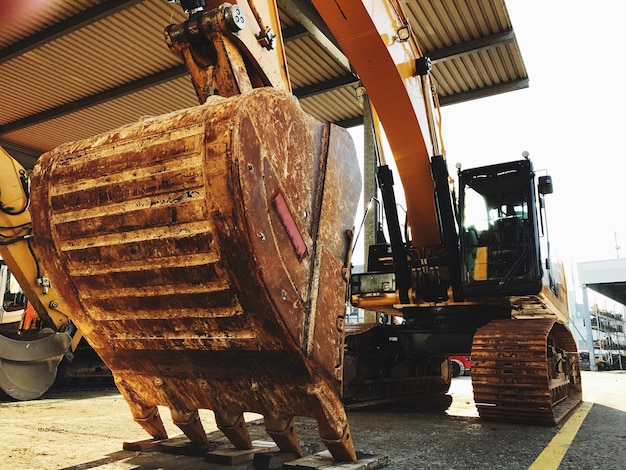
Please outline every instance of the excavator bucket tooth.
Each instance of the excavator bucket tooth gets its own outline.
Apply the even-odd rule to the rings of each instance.
[[[349,424],[346,425],[342,432],[341,436],[335,439],[326,438],[322,437],[322,441],[336,460],[341,461],[346,461],[355,460],[355,453],[352,442],[352,439],[349,428]]]
[[[124,397],[131,410],[134,420],[149,434],[156,440],[162,440],[168,438],[167,432],[161,418],[156,401],[144,402],[144,398],[135,392],[129,385],[123,377],[117,376],[114,377],[117,388]]]
[[[232,416],[228,417],[220,410],[216,409],[215,412],[216,423],[218,427],[235,447],[239,449],[252,449],[252,441],[248,432],[244,418],[242,413],[233,417]]]
[[[289,452],[302,457],[302,449],[299,440],[294,419],[293,417],[285,418],[268,416],[264,416],[264,422],[266,431],[272,438],[278,446],[283,452]]]
[[[570,332],[563,323],[554,318],[522,319],[494,320],[478,330],[474,337],[472,352],[472,381],[476,405],[482,419],[500,421],[555,425],[561,421],[582,402],[582,390],[580,378],[580,367],[576,344]]]
[[[34,340],[16,340],[0,335],[0,387],[6,394],[18,400],[30,400],[38,398],[50,388],[55,380],[59,364],[63,358],[71,342],[71,337],[64,333],[53,333]]]
[[[190,412],[182,412],[175,410],[171,410],[171,412],[174,424],[179,427],[192,443],[207,445],[209,441],[199,416],[198,410],[197,409]]]
[[[156,440],[160,440],[167,439],[168,437],[165,427],[162,421],[157,406],[151,408],[144,414],[134,416],[134,420],[141,426]]]
[[[58,290],[72,307],[72,319],[111,370],[128,401],[180,410],[213,409],[235,446],[248,446],[244,423],[230,420],[248,410],[269,417],[270,428],[286,448],[295,449],[294,437],[274,427],[274,417],[308,416],[318,420],[320,434],[338,460],[356,460],[346,414],[340,399],[343,352],[347,255],[360,188],[360,175],[353,143],[345,129],[321,123],[303,112],[292,95],[265,87],[233,98],[210,97],[203,105],[142,121],[90,139],[64,145],[42,156],[33,174],[32,206],[37,245]]]

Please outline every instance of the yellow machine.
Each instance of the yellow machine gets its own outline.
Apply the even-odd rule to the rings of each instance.
[[[3,300],[1,327],[4,334],[0,336],[0,389],[14,398],[24,400],[40,397],[54,382],[60,361],[69,350],[74,328],[65,312],[64,305],[41,271],[39,263],[34,253],[29,206],[30,200],[30,184],[25,169],[0,148],[0,232],[2,239],[0,251],[3,284],[2,288]],[[16,280],[37,312],[37,321],[28,321],[25,297],[17,302],[8,299],[22,291],[8,287],[12,279]],[[81,339],[79,334],[72,347]]]
[[[4,300],[0,310],[0,389],[13,398],[20,400],[30,400],[42,396],[60,376],[66,386],[74,379],[110,377],[110,373],[87,344],[67,314],[68,308],[47,276],[36,253],[35,239],[32,235],[30,208],[30,180],[24,168],[8,154],[0,148],[0,252],[0,294]]]
[[[207,443],[197,409],[212,409],[219,427],[238,449],[252,446],[242,413],[251,411],[263,414],[266,430],[282,450],[301,453],[293,417],[306,415],[317,419],[320,437],[337,461],[357,459],[344,405],[403,399],[425,393],[446,393],[450,383],[449,354],[472,354],[472,380],[481,417],[550,423],[559,422],[581,399],[575,343],[563,322],[567,315],[563,287],[540,251],[541,204],[551,185],[543,178],[537,188],[529,160],[459,171],[459,202],[453,196],[438,128],[438,107],[429,67],[398,1],[316,0],[312,2],[350,61],[369,96],[376,135],[383,125],[407,201],[407,231],[400,231],[391,173],[380,153],[379,181],[390,239],[371,247],[367,274],[350,274],[354,219],[361,181],[354,146],[345,129],[319,122],[304,113],[291,93],[275,1],[242,0],[233,5],[212,1],[180,1],[190,18],[165,30],[167,45],[185,61],[201,105],[141,121],[92,138],[63,145],[41,156],[33,173],[31,207],[33,236],[21,243],[28,249],[11,263],[17,267],[32,248],[70,318],[113,373],[136,421],[155,439],[167,438],[157,407],[168,406],[174,421],[193,443]],[[346,302],[401,319],[383,324],[346,325]],[[43,274],[32,272],[19,282],[30,286]]]

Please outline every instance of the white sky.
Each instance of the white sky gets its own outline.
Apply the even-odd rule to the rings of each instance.
[[[626,3],[622,0],[583,1],[579,0],[507,0],[506,4],[530,79],[530,88],[443,108],[444,139],[451,171],[458,160],[468,167],[520,158],[523,150],[529,151],[536,170],[546,169],[553,179],[554,192],[547,200],[551,245],[568,264],[583,261],[617,258],[615,235],[622,249],[619,256],[626,257],[626,215],[623,210],[624,194],[623,165],[624,153],[623,136],[626,132],[623,112],[626,107],[626,66],[624,62]]]
[[[624,148],[626,97],[626,66],[624,57],[626,46],[626,0],[505,0],[530,81],[530,88],[442,108],[443,133],[450,173],[456,174],[454,165],[460,161],[465,168],[519,159],[523,150],[528,151],[536,170],[546,170],[552,177],[555,192],[547,197],[549,231],[552,250],[566,263],[568,276],[575,270],[577,262],[617,258],[616,235],[621,259],[626,257],[626,214],[624,210]]]

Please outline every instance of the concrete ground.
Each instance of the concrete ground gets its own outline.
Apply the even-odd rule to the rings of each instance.
[[[250,469],[250,464],[229,467],[205,462],[202,456],[178,455],[153,451],[138,452],[121,450],[123,441],[137,441],[149,437],[132,419],[127,405],[117,391],[106,391],[51,393],[38,400],[27,402],[0,400],[0,434],[2,454],[0,469],[20,470],[49,469],[145,470],[160,469]],[[450,392],[452,403],[444,413],[430,404],[355,410],[348,413],[357,451],[382,457],[388,469],[528,469],[566,424],[550,427],[481,422],[474,407],[470,377],[454,378]],[[592,405],[560,464],[554,460],[548,467],[555,469],[626,469],[626,371],[608,372],[583,372],[584,400]],[[304,447],[310,452],[323,450],[318,438],[315,422],[307,419],[298,419],[298,428]],[[226,446],[225,440],[216,427],[211,412],[202,410],[201,417],[210,439],[217,446]],[[252,414],[245,416],[253,438],[267,440],[260,416]],[[182,435],[172,423],[165,408],[161,413],[171,438]]]

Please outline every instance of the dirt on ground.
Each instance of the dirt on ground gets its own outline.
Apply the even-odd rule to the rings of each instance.
[[[122,442],[142,441],[150,437],[133,419],[128,406],[117,390],[108,389],[99,391],[46,393],[41,399],[25,402],[0,397],[0,434],[2,454],[0,469],[15,470],[61,469],[70,470],[95,469],[99,470],[214,469],[250,469],[251,465],[228,466],[204,463],[204,450],[193,455],[179,455],[190,451],[185,438],[172,421],[166,408],[159,409],[172,443],[168,451],[123,451]],[[387,468],[396,470],[495,468],[527,470],[558,431],[560,427],[524,426],[505,423],[484,423],[479,419],[473,401],[470,377],[460,377],[453,380],[449,395],[453,403],[445,410],[427,402],[349,411],[348,415],[357,452],[384,457],[388,462]],[[581,437],[569,451],[560,468],[601,468],[623,468],[625,443],[626,407],[623,396],[626,379],[626,372],[587,372],[583,374],[584,399],[595,403],[581,431]],[[316,423],[312,420],[298,417],[296,422],[305,453],[310,454],[324,450],[318,435]],[[201,409],[200,416],[213,448],[230,448],[222,432],[217,431],[212,412]],[[252,413],[244,415],[252,438],[266,443],[271,440],[265,433],[261,416]],[[582,436],[603,434],[602,444],[607,450],[600,455],[596,451],[599,443]],[[595,423],[603,429],[594,430]],[[607,434],[607,425],[612,431]]]
[[[207,449],[195,452],[193,448],[177,449],[181,442],[188,443],[179,429],[173,424],[167,408],[163,407],[158,408],[170,439],[168,453],[175,454],[158,456],[156,452],[131,452],[122,450],[124,442],[136,442],[151,438],[133,419],[129,407],[116,389],[90,391],[50,392],[39,399],[26,402],[16,401],[8,397],[0,397],[0,425],[3,455],[0,461],[0,469],[20,470],[55,469],[104,469],[169,468],[175,469],[196,468]],[[325,450],[318,437],[316,421],[306,418],[298,418],[298,428],[305,453],[311,454]],[[217,428],[212,411],[200,409],[200,417],[211,443],[210,449],[230,447],[228,441]],[[271,439],[265,432],[262,416],[254,413],[245,413],[244,417],[253,441],[270,445]],[[197,453],[196,458],[189,459],[179,453]],[[218,465],[204,468],[234,468],[230,466]],[[160,462],[156,468],[154,462]]]

